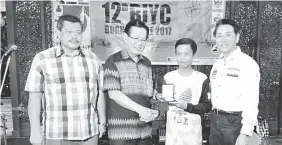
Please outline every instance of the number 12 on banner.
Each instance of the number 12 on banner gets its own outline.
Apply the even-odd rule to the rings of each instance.
[[[121,20],[118,19],[118,17],[121,11],[129,11],[130,19],[131,20],[135,19],[139,19],[146,23],[148,22],[148,13],[152,14],[151,15],[151,24],[156,24],[157,14],[160,9],[159,15],[159,19],[161,24],[164,25],[169,25],[171,21],[171,16],[170,18],[171,10],[171,9],[169,5],[167,4],[162,4],[160,7],[160,4],[134,4],[132,3],[128,5],[129,4],[124,3],[120,4],[119,2],[107,2],[101,6],[103,7],[101,8],[105,8],[105,23],[121,23]],[[110,15],[110,10],[115,10],[114,14],[113,15],[111,13]],[[110,18],[111,15],[112,15],[111,19]]]

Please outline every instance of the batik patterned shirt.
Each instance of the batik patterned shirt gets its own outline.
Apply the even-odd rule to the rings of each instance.
[[[148,58],[144,56],[140,56],[136,63],[128,54],[124,49],[110,56],[106,61],[104,67],[104,88],[106,91],[115,90],[121,91],[123,93],[133,101],[145,107],[150,107],[150,103],[149,99],[153,94],[153,88],[152,73],[151,64]],[[108,133],[109,139],[116,140],[121,139],[125,140],[130,139],[145,138],[150,136],[152,130],[151,125],[140,120],[139,114],[133,111],[127,109],[121,106],[114,101],[109,98],[107,102],[108,108],[108,113],[107,111],[108,119]]]

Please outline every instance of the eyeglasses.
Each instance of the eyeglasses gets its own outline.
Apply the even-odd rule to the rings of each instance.
[[[82,35],[82,32],[80,31],[76,31],[64,30],[64,32],[68,35],[72,35],[73,34],[78,35]]]
[[[147,42],[147,40],[141,40],[137,38],[132,37],[128,34],[127,33],[128,37],[129,37],[133,40],[137,42],[141,42],[142,44]]]

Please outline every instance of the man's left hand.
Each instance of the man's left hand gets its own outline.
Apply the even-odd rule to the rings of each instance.
[[[234,145],[248,145],[248,142],[250,137],[244,134],[240,134],[237,139],[236,142],[236,144]]]
[[[105,134],[106,130],[106,126],[105,126],[101,124],[98,125],[99,133],[99,138],[100,138]]]

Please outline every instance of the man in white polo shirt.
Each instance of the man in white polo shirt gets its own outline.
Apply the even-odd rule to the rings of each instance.
[[[210,74],[211,88],[211,97],[213,108],[211,115],[211,128],[210,145],[247,145],[250,136],[252,136],[254,128],[257,122],[259,95],[259,89],[260,73],[258,64],[249,56],[242,52],[240,48],[237,44],[239,40],[239,27],[233,20],[227,19],[222,19],[216,24],[216,28],[213,35],[216,37],[216,47],[222,52],[221,59],[217,60],[213,66]]]

